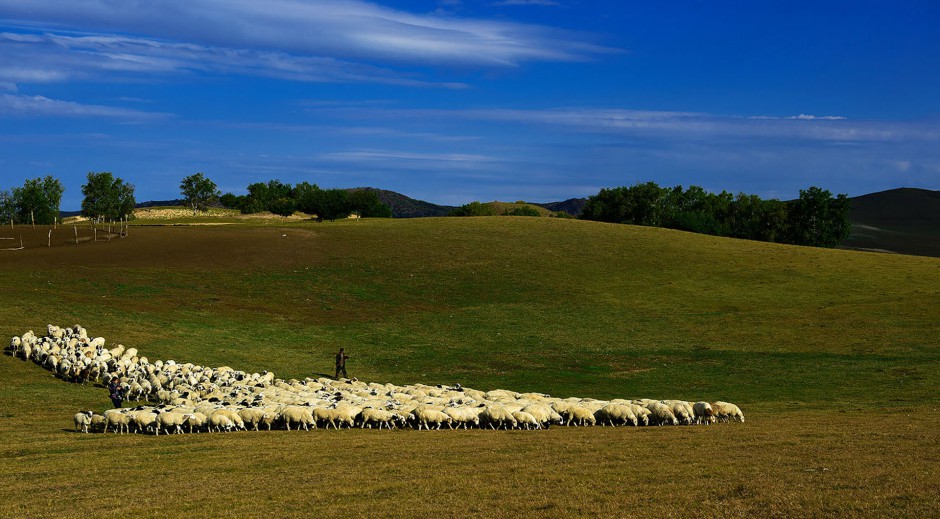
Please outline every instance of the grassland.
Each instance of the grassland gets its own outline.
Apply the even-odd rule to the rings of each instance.
[[[333,223],[250,221],[227,226],[134,227],[126,240],[6,252],[0,259],[0,336],[8,337],[50,323],[82,323],[92,333],[140,349],[146,356],[253,370],[269,369],[286,378],[327,373],[338,346],[351,353],[350,374],[365,380],[460,384],[481,389],[504,388],[563,396],[679,398],[734,401],[743,407],[749,422],[715,427],[494,432],[340,431],[249,433],[168,438],[84,436],[68,432],[71,415],[80,408],[106,409],[108,402],[103,389],[68,385],[36,367],[5,356],[0,359],[0,470],[11,496],[0,503],[0,516],[123,514],[123,505],[144,516],[244,514],[355,516],[476,516],[545,515],[688,516],[837,515],[853,516],[932,515],[940,508],[940,410],[940,259],[804,248],[710,237],[665,230],[557,219],[487,218],[346,221]]]

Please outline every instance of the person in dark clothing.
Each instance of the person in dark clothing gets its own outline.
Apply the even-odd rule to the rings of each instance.
[[[108,387],[109,391],[109,395],[115,408],[121,408],[123,403],[124,397],[124,389],[120,382],[119,377],[114,377],[110,382]]]
[[[346,367],[346,359],[350,358],[349,355],[346,355],[343,348],[340,349],[336,356],[336,372],[334,378],[338,379],[341,371],[344,378],[348,378]]]

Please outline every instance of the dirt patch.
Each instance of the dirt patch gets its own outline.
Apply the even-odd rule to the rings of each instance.
[[[130,228],[128,236],[122,239],[113,234],[109,242],[105,237],[106,231],[98,231],[98,242],[88,239],[87,228],[77,246],[74,241],[72,226],[59,226],[53,233],[53,247],[47,247],[48,232],[52,227],[31,229],[27,227],[15,229],[17,247],[20,234],[27,249],[15,251],[1,251],[0,259],[4,264],[26,268],[102,266],[129,267],[152,267],[241,268],[259,266],[282,266],[302,263],[306,265],[320,263],[324,253],[323,246],[317,247],[318,233],[308,229],[272,227],[206,226],[135,226]],[[3,245],[14,241],[4,240]]]

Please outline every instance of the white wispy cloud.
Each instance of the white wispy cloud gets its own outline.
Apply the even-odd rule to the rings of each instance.
[[[431,14],[416,14],[360,0],[186,0],[156,0],[145,2],[105,0],[29,0],[0,0],[0,18],[21,26],[52,32],[72,30],[102,34],[119,34],[179,43],[188,43],[211,47],[281,53],[297,56],[426,65],[514,66],[526,61],[560,61],[583,60],[610,50],[585,40],[586,36],[547,27],[499,20],[471,19]]]
[[[0,64],[0,76],[15,84],[51,83],[69,80],[94,79],[102,75],[136,77],[143,75],[182,74],[197,72],[259,76],[299,81],[322,82],[367,82],[415,86],[441,86],[461,89],[465,85],[458,83],[431,83],[388,69],[329,58],[295,56],[277,52],[231,49],[186,43],[173,43],[132,37],[95,35],[71,36],[54,34],[26,35],[6,32],[0,34],[0,48],[5,59]]]
[[[161,119],[172,117],[168,114],[141,111],[117,107],[83,104],[74,102],[51,99],[46,97],[8,94],[0,94],[0,114],[13,117],[98,117],[118,119],[129,121],[140,121]]]
[[[900,142],[908,140],[929,141],[940,140],[940,126],[935,124],[897,121],[851,120],[841,116],[814,116],[803,114],[792,116],[737,116],[692,112],[634,110],[611,108],[507,109],[417,110],[351,107],[353,108],[322,108],[340,117],[371,119],[413,120],[435,122],[462,120],[529,125],[548,131],[554,129],[565,132],[588,133],[629,136],[634,138],[699,139],[746,139],[802,140],[835,143]]]
[[[561,5],[557,2],[552,0],[504,0],[493,3],[492,5],[499,6],[524,6],[528,5],[549,6],[556,6]]]
[[[385,167],[416,169],[438,168],[445,164],[448,168],[476,169],[485,164],[491,164],[505,161],[502,158],[478,154],[446,153],[431,153],[391,150],[366,149],[340,152],[323,153],[318,158],[324,161],[348,163],[380,163]]]

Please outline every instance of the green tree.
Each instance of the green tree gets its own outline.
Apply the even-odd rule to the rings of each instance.
[[[22,187],[12,189],[11,196],[16,220],[22,223],[36,223],[44,225],[52,225],[59,214],[61,199],[65,189],[57,178],[47,174],[46,178],[27,179]]]
[[[246,198],[244,195],[240,196],[237,196],[231,193],[227,193],[220,196],[219,201],[222,206],[229,209],[241,209],[245,202]]]
[[[497,212],[491,205],[482,203],[478,201],[474,201],[454,209],[447,216],[496,216]]]
[[[87,183],[82,186],[82,193],[84,197],[81,206],[82,215],[91,218],[96,221],[115,220],[132,215],[136,204],[134,196],[134,186],[117,177],[110,172],[89,172],[87,176]]]
[[[181,193],[189,206],[192,208],[194,218],[197,214],[197,211],[208,212],[210,205],[218,200],[220,196],[220,192],[215,183],[203,175],[203,173],[200,172],[186,177],[181,182],[180,187]]]
[[[368,189],[355,189],[350,191],[348,196],[349,210],[358,214],[362,217],[371,217],[392,218],[392,213],[390,206],[381,202],[376,192]]]
[[[520,205],[516,205],[513,207],[507,208],[504,213],[505,216],[515,216],[538,217],[540,216],[540,212],[534,207],[526,204],[524,202]]]
[[[257,213],[267,211],[288,216],[296,210],[293,193],[291,186],[275,179],[264,183],[253,183],[248,186],[248,193],[240,211],[245,214]]]
[[[334,221],[338,218],[345,218],[350,214],[349,195],[347,191],[343,189],[327,189],[320,192],[320,200],[317,214],[319,222],[325,219]]]
[[[0,224],[8,223],[15,219],[16,209],[14,198],[9,190],[0,190]]]
[[[787,210],[787,222],[789,230],[789,241],[794,244],[827,247],[833,247],[848,237],[851,227],[848,217],[849,207],[849,201],[846,194],[841,194],[833,199],[832,192],[813,186],[805,190],[801,190],[799,198],[789,203]]]

